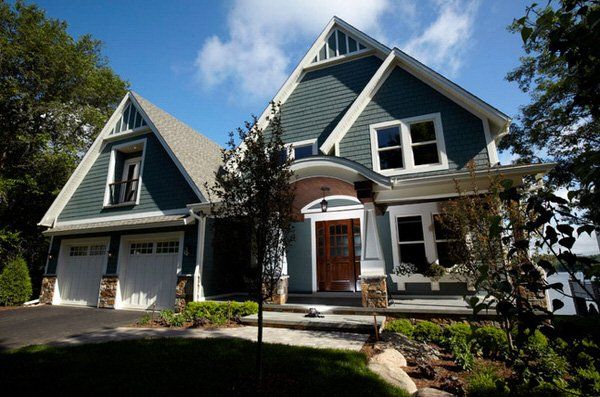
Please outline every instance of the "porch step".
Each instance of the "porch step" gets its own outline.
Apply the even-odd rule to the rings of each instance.
[[[334,331],[356,333],[374,333],[374,320],[373,316],[363,315],[346,315],[325,313],[322,318],[314,317],[305,317],[306,309],[303,313],[263,311],[263,324],[265,327],[298,329],[309,330]],[[255,314],[241,318],[242,324],[253,326],[258,326],[258,315]],[[385,322],[385,316],[377,316],[378,329],[382,329]]]

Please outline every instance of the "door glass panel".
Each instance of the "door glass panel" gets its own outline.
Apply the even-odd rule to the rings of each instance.
[[[355,256],[356,258],[360,258],[362,254],[361,239],[360,230],[360,226],[356,220],[353,224],[353,232],[354,248]]]

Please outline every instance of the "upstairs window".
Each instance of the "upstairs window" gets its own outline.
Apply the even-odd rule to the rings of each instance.
[[[144,153],[146,139],[141,140],[119,145],[115,145],[112,149],[111,154],[107,187],[104,206],[114,206],[135,205],[139,203]]]
[[[298,142],[294,142],[287,145],[288,154],[292,159],[296,160],[312,156],[317,155],[317,150],[316,139],[308,140]]]
[[[312,61],[314,63],[337,57],[362,51],[368,49],[363,43],[339,30],[335,29],[328,38]]]
[[[434,114],[414,118],[376,124],[371,126],[371,138],[373,169],[378,172],[388,175],[447,169],[448,166],[440,115]]]

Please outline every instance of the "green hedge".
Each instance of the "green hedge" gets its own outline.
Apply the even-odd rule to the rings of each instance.
[[[386,330],[406,335],[407,337],[412,338],[414,330],[414,327],[410,321],[406,319],[394,319],[386,322],[385,328]]]
[[[223,302],[207,301],[205,302],[189,302],[183,311],[183,315],[190,321],[195,321],[201,319],[205,319],[214,324],[221,324],[249,315],[258,313],[258,304],[252,301],[238,302],[233,301]]]
[[[29,300],[32,294],[32,285],[27,264],[22,257],[17,257],[9,261],[0,275],[0,304],[8,306],[16,305],[20,305]]]

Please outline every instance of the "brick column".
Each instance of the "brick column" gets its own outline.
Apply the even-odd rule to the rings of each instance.
[[[56,275],[47,275],[43,277],[42,282],[39,300],[40,304],[52,304],[54,292],[55,291]]]
[[[360,281],[362,296],[362,307],[383,308],[388,308],[387,283],[387,277],[383,275],[379,276],[370,276],[360,275]]]
[[[101,280],[99,293],[98,306],[100,308],[114,308],[115,306],[116,295],[117,291],[118,277],[117,275],[103,275]]]
[[[193,276],[189,275],[177,275],[176,295],[175,306],[176,311],[182,311],[185,307],[187,303],[193,300]]]

